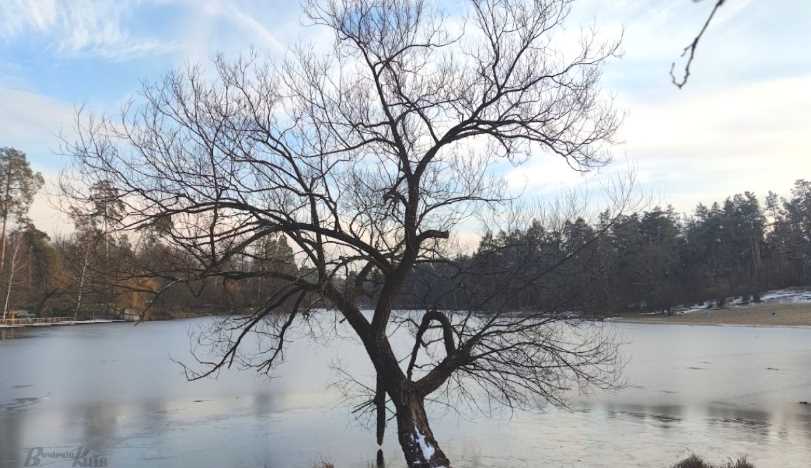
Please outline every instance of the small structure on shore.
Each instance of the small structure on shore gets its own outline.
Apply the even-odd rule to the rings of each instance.
[[[127,321],[137,321],[141,320],[141,315],[136,309],[132,308],[126,308],[121,311],[119,316],[122,320]]]

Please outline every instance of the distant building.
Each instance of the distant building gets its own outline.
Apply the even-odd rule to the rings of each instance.
[[[27,319],[36,318],[36,315],[24,309],[18,309],[14,310],[10,310],[7,315],[12,319]]]
[[[131,321],[136,321],[140,320],[141,316],[136,309],[129,308],[125,308],[120,314],[120,318],[124,320]]]

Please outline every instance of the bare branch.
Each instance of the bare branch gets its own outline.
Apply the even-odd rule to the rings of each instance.
[[[681,90],[685,86],[690,76],[691,70],[690,68],[694,59],[699,43],[713,19],[716,13],[725,2],[727,0],[714,0],[715,4],[700,30],[688,46],[685,47],[681,55],[682,58],[687,57],[687,60],[684,66],[682,78],[676,78],[675,72],[676,62],[674,61],[671,66],[670,72],[672,83]],[[702,0],[692,0],[698,2]]]

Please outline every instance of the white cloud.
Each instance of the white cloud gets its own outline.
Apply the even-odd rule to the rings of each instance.
[[[631,60],[673,61],[692,39],[702,26],[715,2],[675,2],[671,0],[624,0],[608,2],[601,0],[585,0],[575,4],[572,20],[580,23],[595,22],[601,30],[624,30],[625,48]],[[742,15],[746,14],[752,0],[738,0],[724,5],[717,13],[706,36],[712,36],[727,25],[737,23]],[[730,45],[726,44],[711,43],[712,39],[706,39],[700,55],[717,45]]]
[[[505,176],[508,186],[513,192],[534,193],[545,193],[568,189],[594,177],[594,173],[579,172],[572,169],[563,158],[552,155],[534,155],[525,162],[510,169]]]
[[[23,90],[0,88],[0,100],[3,104],[3,110],[0,114],[0,126],[3,130],[1,145],[23,146],[40,145],[58,142],[57,134],[64,129],[68,129],[72,126],[74,111],[72,106],[46,96]]]
[[[64,211],[64,200],[59,196],[58,179],[58,175],[50,171],[46,170],[41,172],[45,180],[45,185],[36,195],[28,214],[35,226],[40,230],[52,236],[63,235],[68,234],[73,231],[70,219]]]
[[[800,154],[809,150],[808,140],[797,137],[810,131],[807,110],[811,104],[811,94],[806,92],[811,86],[811,75],[793,78],[772,80],[737,86],[711,92],[681,93],[653,102],[627,98],[629,113],[622,132],[628,151],[653,157],[688,158],[702,155],[723,158],[769,157],[778,154]]]
[[[623,143],[614,148],[619,160],[597,173],[585,175],[574,172],[559,158],[543,155],[532,158],[525,164],[509,170],[506,177],[511,188],[537,194],[551,194],[581,186],[597,186],[631,168],[636,173],[639,189],[652,200],[652,204],[672,204],[680,210],[690,211],[699,202],[710,203],[732,194],[750,190],[762,196],[768,191],[786,192],[795,179],[811,175],[811,141],[803,136],[811,133],[807,112],[811,105],[811,75],[792,78],[777,79],[730,87],[712,92],[673,93],[654,102],[630,95],[621,96],[618,104],[629,112],[619,135]]]
[[[42,37],[54,46],[58,52],[70,55],[90,54],[112,60],[121,60],[144,55],[170,52],[177,48],[177,44],[156,38],[136,37],[125,26],[134,7],[141,3],[136,0],[121,0],[113,2],[97,2],[89,0],[44,0],[40,1],[20,0],[4,0],[0,5],[0,38],[7,41],[29,34]]]

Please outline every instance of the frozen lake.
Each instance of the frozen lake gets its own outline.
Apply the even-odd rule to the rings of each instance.
[[[83,446],[112,467],[239,467],[310,468],[318,461],[331,461],[339,468],[368,468],[377,450],[373,432],[356,421],[337,385],[336,363],[363,378],[370,370],[360,345],[346,335],[328,343],[298,336],[272,381],[248,371],[227,371],[216,380],[187,382],[173,358],[189,363],[189,330],[207,320],[95,325],[7,331],[0,345],[0,467],[21,467],[32,453],[51,466],[72,466],[65,453]],[[811,329],[625,324],[612,324],[627,343],[622,350],[630,359],[624,374],[629,386],[617,392],[572,396],[571,409],[547,407],[538,411],[486,416],[462,408],[460,413],[431,407],[432,426],[441,446],[458,468],[489,467],[666,467],[693,451],[716,462],[729,456],[748,455],[758,468],[811,466],[811,406],[798,403],[811,400]],[[393,425],[387,432],[384,450],[388,467],[404,466]]]

